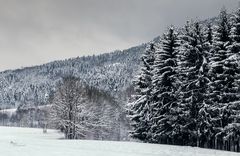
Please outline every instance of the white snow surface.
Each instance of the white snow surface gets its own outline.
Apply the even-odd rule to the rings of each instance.
[[[48,133],[44,134],[41,129],[25,128],[0,127],[0,155],[3,156],[239,156],[239,153],[230,152],[204,149],[199,148],[174,146],[164,145],[151,144],[128,142],[97,141],[77,140],[64,140],[62,134],[55,130],[48,130]]]

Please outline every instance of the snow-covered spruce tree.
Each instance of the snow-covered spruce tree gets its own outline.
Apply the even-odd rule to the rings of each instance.
[[[220,14],[220,20],[216,28],[214,38],[213,46],[214,50],[213,57],[211,57],[209,75],[210,75],[211,83],[209,84],[210,88],[210,93],[208,97],[211,107],[210,107],[211,123],[213,128],[213,132],[215,136],[214,148],[221,149],[227,149],[226,144],[226,136],[228,136],[227,132],[224,129],[229,125],[236,119],[236,115],[234,118],[233,108],[239,108],[238,100],[239,102],[239,66],[236,55],[232,55],[236,52],[231,44],[234,39],[235,38],[231,39],[230,30],[231,29],[226,11],[223,9]]]
[[[235,55],[233,55],[222,61],[222,65],[220,66],[214,67],[210,70],[211,74],[212,81],[210,84],[211,89],[210,100],[212,103],[212,110],[211,117],[213,120],[213,126],[215,129],[215,148],[221,149],[230,150],[230,146],[234,146],[233,140],[238,137],[238,143],[235,145],[239,145],[240,140],[239,139],[240,135],[239,131],[240,125],[239,126],[240,120],[240,101],[239,92],[240,80],[239,82],[240,76],[240,68],[238,63],[239,61]],[[236,132],[235,134],[230,130],[234,130]]]
[[[204,43],[207,43],[211,45],[212,45],[213,41],[213,32],[212,25],[213,24],[209,23],[207,25],[206,34],[205,32],[206,38],[206,42]]]
[[[223,140],[224,138],[224,149],[227,150],[237,151],[240,152],[240,95],[239,97],[240,89],[239,91],[240,83],[240,68],[239,64],[240,58],[240,8],[238,8],[236,12],[232,18],[232,22],[231,37],[232,43],[228,48],[228,55],[229,57],[225,60],[224,67],[228,76],[227,80],[228,82],[227,86],[229,90],[228,97],[231,97],[230,101],[229,99],[229,104],[226,104],[226,106],[222,108],[222,111],[229,112],[230,115],[228,121],[228,125],[222,128],[224,130],[217,135],[224,135]]]
[[[155,56],[154,66],[153,73],[153,77],[152,84],[153,82],[152,99],[152,119],[151,124],[152,142],[159,143],[172,144],[174,143],[173,136],[173,132],[175,119],[178,115],[175,110],[176,104],[178,84],[176,78],[177,78],[177,74],[176,70],[177,66],[177,56],[179,45],[178,34],[173,27],[170,27],[167,33],[163,35],[162,40],[161,38],[160,48],[156,51]]]
[[[210,122],[212,123],[214,136],[219,132],[220,132],[222,128],[221,124],[220,111],[221,105],[220,107],[221,100],[223,97],[223,95],[221,95],[222,89],[224,86],[225,75],[224,74],[224,62],[225,60],[228,56],[227,52],[227,48],[230,44],[230,26],[228,17],[225,9],[222,9],[219,16],[219,20],[217,25],[215,29],[214,35],[213,50],[213,54],[211,58],[210,59],[210,68],[209,73],[211,81],[210,86],[209,102],[211,102],[210,113],[212,119]],[[212,146],[216,146],[215,141],[210,145]],[[216,147],[211,147],[214,148]]]
[[[60,85],[55,95],[53,100],[51,114],[53,122],[56,124],[57,128],[64,132],[66,140],[67,139],[75,139],[84,138],[85,136],[86,128],[85,124],[87,117],[83,116],[84,114],[83,110],[84,110],[85,97],[86,97],[84,88],[82,84],[80,83],[79,79],[72,76],[68,76],[63,78],[63,82]]]
[[[215,28],[213,40],[214,40],[213,44],[214,48],[214,55],[212,59],[215,61],[222,60],[226,59],[228,57],[227,50],[228,46],[232,45],[231,44],[231,25],[229,20],[228,15],[225,8],[224,7],[221,11],[219,16],[219,20],[217,25]]]
[[[210,121],[211,117],[209,113],[209,109],[211,108],[211,104],[208,101],[208,97],[209,89],[206,85],[211,82],[210,81],[208,74],[209,67],[208,63],[210,62],[210,58],[212,57],[213,53],[213,25],[210,23],[206,23],[208,24],[204,27],[203,28],[202,33],[204,34],[203,43],[202,47],[204,52],[204,57],[205,61],[202,68],[201,73],[200,71],[199,76],[205,79],[205,83],[201,85],[205,87],[201,90],[204,91],[202,95],[203,98],[201,102],[202,102],[199,106],[199,108],[197,120],[197,146],[200,147],[210,148],[213,145],[211,145],[214,141],[214,137],[212,127],[212,125]]]
[[[181,94],[179,100],[178,108],[179,112],[178,123],[176,123],[176,134],[177,134],[176,138],[180,141],[183,141],[179,144],[185,145],[200,146],[200,142],[203,131],[203,122],[200,114],[199,113],[204,105],[204,101],[207,93],[207,85],[209,81],[207,76],[208,68],[207,63],[208,65],[208,53],[205,47],[204,41],[205,41],[204,37],[203,30],[199,22],[190,23],[188,22],[186,26],[184,31],[183,31],[181,39],[182,45],[181,49],[179,53],[179,74],[179,78],[182,82],[181,89]]]
[[[221,149],[221,139],[223,139],[223,149],[228,150],[236,151],[240,152],[240,95],[239,97],[240,89],[239,91],[240,85],[240,75],[239,56],[233,55],[228,58],[225,61],[224,65],[225,73],[224,75],[226,76],[224,81],[225,81],[224,85],[225,85],[222,89],[223,99],[221,100],[220,107],[220,111],[221,125],[223,129],[216,135],[217,140],[220,140],[220,146],[217,147]]]
[[[143,56],[142,57],[142,65],[141,70],[139,74],[134,83],[135,85],[135,89],[136,95],[133,96],[134,100],[133,102],[129,104],[129,116],[131,121],[131,125],[133,129],[133,130],[130,134],[132,138],[138,139],[145,142],[150,142],[151,138],[150,130],[151,124],[150,124],[152,112],[151,111],[151,105],[150,107],[151,101],[152,80],[153,73],[152,75],[152,73],[154,61],[154,54],[157,48],[154,43],[150,43],[147,47],[145,52]]]
[[[233,43],[229,46],[228,47],[229,53],[227,54],[231,55],[235,54],[239,54],[240,50],[240,7],[233,16],[232,19],[233,25],[232,25],[230,37]]]
[[[208,58],[212,57],[213,45],[213,25],[210,23],[208,23],[204,28],[203,26],[204,31],[203,29],[204,37],[204,48],[208,53]]]

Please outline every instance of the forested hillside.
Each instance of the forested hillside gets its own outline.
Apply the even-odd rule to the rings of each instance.
[[[29,67],[21,69],[5,71],[0,73],[0,108],[4,109],[9,108],[15,108],[21,105],[22,107],[23,105],[34,106],[45,105],[54,93],[56,84],[58,82],[65,76],[70,75],[76,76],[89,85],[100,89],[110,93],[113,96],[120,99],[119,95],[131,86],[131,81],[136,73],[139,67],[140,62],[140,58],[145,48],[145,44],[125,50],[121,51],[117,51],[96,56],[91,56],[75,58],[62,61],[57,61],[46,64],[39,66]]]

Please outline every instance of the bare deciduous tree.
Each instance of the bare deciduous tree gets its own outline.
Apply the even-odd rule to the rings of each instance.
[[[86,116],[85,115],[83,106],[84,108],[86,101],[86,93],[83,85],[77,78],[70,76],[63,78],[62,84],[59,87],[54,97],[51,114],[52,114],[52,118],[57,127],[63,131],[66,139],[74,139],[83,138],[85,137],[86,127],[88,117]]]

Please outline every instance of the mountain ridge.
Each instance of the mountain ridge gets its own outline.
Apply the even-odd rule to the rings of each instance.
[[[132,78],[133,78],[140,63],[140,57],[145,49],[146,44],[142,44],[122,51],[118,50],[113,52],[96,55],[71,58],[63,60],[59,60],[40,65],[28,67],[12,70],[8,70],[0,72],[0,108],[14,108],[23,103],[31,103],[35,105],[43,105],[47,103],[47,99],[50,95],[54,93],[56,84],[62,79],[60,78],[70,74],[78,77],[90,85],[105,91],[110,92],[117,94],[130,86]]]

